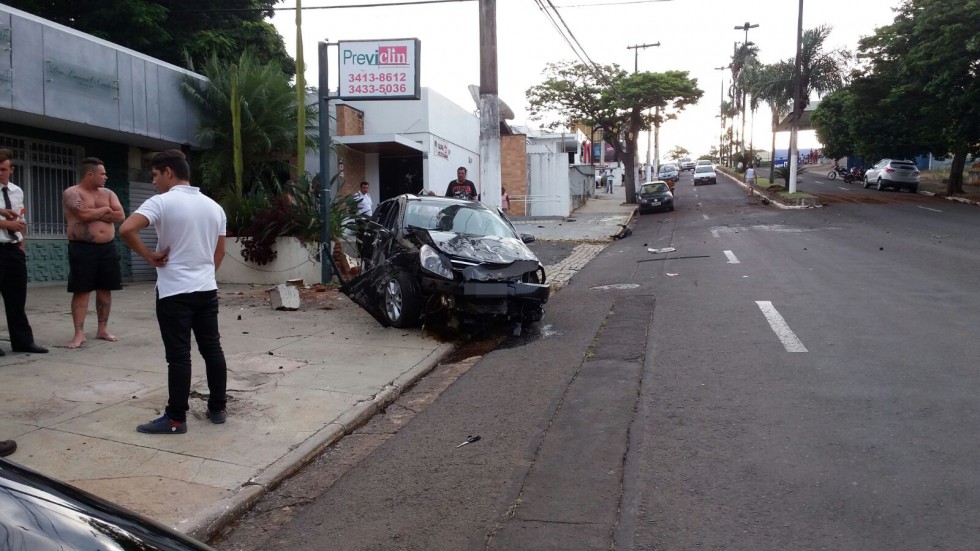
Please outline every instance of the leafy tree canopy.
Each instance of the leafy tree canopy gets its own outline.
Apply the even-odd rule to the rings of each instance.
[[[273,16],[272,8],[278,0],[105,0],[4,0],[5,4],[176,65],[185,66],[187,57],[195,64],[201,65],[213,54],[224,60],[236,59],[246,48],[252,49],[260,61],[276,63],[285,74],[292,76],[295,72],[295,64],[286,51],[282,38],[265,18]]]

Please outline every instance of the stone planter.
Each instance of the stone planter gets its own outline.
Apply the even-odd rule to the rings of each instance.
[[[216,275],[218,283],[251,284],[276,284],[295,279],[301,279],[307,284],[319,282],[321,277],[321,263],[315,259],[315,251],[303,245],[296,237],[277,237],[275,248],[277,255],[275,260],[265,265],[259,265],[245,260],[241,254],[241,244],[236,238],[230,237],[225,240],[225,256]]]

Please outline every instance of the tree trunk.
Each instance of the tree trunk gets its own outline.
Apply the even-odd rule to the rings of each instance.
[[[965,167],[967,152],[965,148],[960,147],[955,150],[950,170],[947,187],[947,195],[951,196],[955,194],[963,193],[963,172]]]
[[[774,109],[772,112],[772,143],[770,167],[770,175],[769,179],[771,183],[775,182],[774,176],[775,172],[775,156],[776,132],[779,121],[779,115]]]

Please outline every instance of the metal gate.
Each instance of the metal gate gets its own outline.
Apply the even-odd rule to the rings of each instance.
[[[146,178],[136,174],[131,174],[129,191],[130,201],[129,213],[133,212],[142,205],[145,200],[157,193],[152,183],[137,181]],[[133,281],[155,281],[157,276],[155,268],[150,265],[139,255],[130,251]],[[150,250],[155,250],[157,243],[157,237],[155,229],[151,226],[140,231],[140,237]]]

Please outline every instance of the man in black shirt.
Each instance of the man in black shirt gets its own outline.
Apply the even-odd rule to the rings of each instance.
[[[470,200],[476,200],[478,196],[475,184],[467,179],[467,170],[464,166],[457,169],[457,179],[450,182],[447,188],[446,197],[451,197]]]

